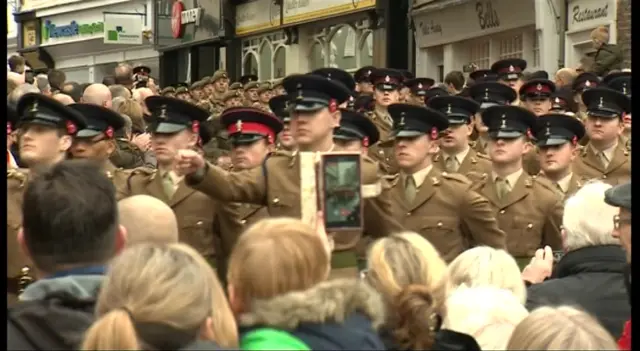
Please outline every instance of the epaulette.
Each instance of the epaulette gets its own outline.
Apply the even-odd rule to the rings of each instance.
[[[468,172],[465,176],[473,183],[481,182],[485,182],[489,177],[488,173],[486,173],[471,171],[472,172]]]
[[[491,160],[490,156],[484,153],[476,151],[476,157],[479,158],[489,160]]]
[[[127,179],[127,188],[131,190],[131,179],[135,176],[139,176],[146,177],[149,182],[154,179],[157,173],[157,169],[155,169],[147,167],[138,167],[134,169],[131,169]]]
[[[400,175],[397,173],[395,174],[387,174],[383,175],[380,177],[383,188],[384,189],[389,189],[393,187],[397,184],[400,179]]]
[[[442,172],[442,177],[448,180],[453,180],[466,185],[470,185],[473,183],[472,182],[469,178],[464,175],[458,173],[454,173]]]
[[[20,187],[25,186],[23,185],[27,182],[29,170],[28,169],[18,168],[11,168],[7,169],[7,180],[14,179],[20,183]]]
[[[534,183],[540,185],[555,194],[559,194],[559,191],[552,181],[545,177],[531,176],[525,180],[525,186],[527,186],[527,180],[530,185],[528,185],[528,187],[532,187]]]

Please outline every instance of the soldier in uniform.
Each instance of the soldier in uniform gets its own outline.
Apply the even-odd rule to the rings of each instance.
[[[223,70],[217,70],[211,78],[210,82],[213,86],[213,94],[211,94],[210,98],[214,103],[221,99],[222,95],[228,91],[229,87],[229,80],[227,72]]]
[[[518,93],[523,83],[523,73],[527,66],[527,62],[522,59],[515,58],[511,59],[505,59],[497,61],[491,66],[491,70],[498,75],[498,82],[506,85],[512,88],[517,93]],[[515,101],[511,104],[519,105],[520,101]]]
[[[176,88],[170,86],[162,89],[160,93],[161,96],[170,97],[175,97]]]
[[[223,110],[229,108],[234,107],[243,106],[243,98],[242,93],[238,90],[229,90],[228,92],[223,95],[222,94],[221,101],[224,105],[223,106]],[[219,111],[219,113],[217,114],[219,114],[223,111]]]
[[[185,150],[179,156],[180,160],[178,170],[187,176],[188,184],[218,200],[258,204],[266,206],[271,216],[284,216],[300,218],[301,213],[299,153],[277,152],[271,155],[261,167],[246,171],[229,173],[213,165],[205,163],[203,159],[195,153]],[[340,117],[338,106],[349,98],[350,92],[342,85],[315,75],[293,75],[286,78],[283,83],[288,95],[292,97],[292,122],[296,130],[294,134],[301,152],[322,152],[338,150],[333,143],[333,129],[339,125]],[[364,232],[378,237],[401,231],[402,227],[392,218],[388,192],[381,186],[378,192],[369,195],[378,195],[364,199]],[[332,259],[332,276],[357,277],[357,256],[353,248],[362,236],[362,232],[342,232],[334,235],[335,248]],[[368,157],[363,157],[361,167],[364,187],[381,181],[376,163]]]
[[[75,137],[74,142],[69,151],[74,159],[89,159],[97,162],[108,178],[113,182],[116,189],[120,189],[126,186],[126,180],[128,175],[123,168],[116,168],[109,159],[115,151],[117,147],[115,140],[115,131],[123,128],[125,122],[121,115],[107,108],[98,105],[78,103],[67,106],[82,114],[87,122],[87,127],[78,131]]]
[[[387,142],[390,136],[393,121],[387,110],[389,105],[399,102],[400,94],[399,92],[403,78],[400,72],[392,69],[378,69],[371,73],[370,78],[374,86],[374,93],[373,95],[375,103],[373,110],[367,115],[377,127],[380,135],[380,143],[369,148],[369,156],[380,163],[387,173],[392,174],[397,173],[398,169],[393,156],[393,149]]]
[[[244,93],[244,106],[249,107],[253,106],[253,104],[259,101],[258,91],[259,85],[258,81],[253,81],[243,85]]]
[[[563,212],[563,196],[549,180],[527,174],[522,167],[523,156],[531,147],[532,130],[537,126],[537,117],[532,113],[520,106],[491,106],[482,113],[483,122],[488,128],[488,153],[492,161],[492,172],[482,174],[470,173],[469,177],[474,181],[474,189],[490,201],[500,227],[507,235],[507,247],[509,252],[516,260],[521,268],[528,264],[538,248],[548,245],[554,250],[562,250],[562,242],[560,230]]]
[[[631,99],[631,72],[621,72],[610,74],[604,78],[608,79],[605,84],[612,89],[618,91],[627,96]],[[623,134],[623,138],[630,143],[631,137],[631,111],[624,114],[623,118],[623,122],[625,127]]]
[[[179,84],[179,85],[176,89],[175,97],[182,100],[187,101],[191,101],[191,96],[187,87],[186,84]]]
[[[445,89],[441,87],[435,86],[431,86],[426,92],[424,96],[424,102],[425,106],[426,106],[431,98],[442,96],[450,96],[449,92]]]
[[[629,181],[631,174],[631,154],[630,145],[626,144],[620,137],[624,129],[622,118],[625,112],[630,111],[631,103],[629,97],[617,91],[607,88],[593,88],[583,92],[582,99],[587,107],[587,117],[585,125],[589,141],[575,161],[573,168],[575,173],[579,176],[586,179],[598,178],[614,186]]]
[[[416,105],[421,106],[425,106],[425,96],[427,95],[427,91],[435,84],[434,80],[430,78],[416,78],[405,82],[404,85],[409,89],[410,93],[407,99],[407,103]]]
[[[272,82],[272,96],[276,96],[285,95],[286,93],[282,84],[283,79],[281,78],[279,79],[277,79]]]
[[[572,163],[580,152],[578,142],[585,135],[585,129],[582,123],[573,117],[562,114],[547,114],[538,118],[538,125],[534,134],[538,148],[541,172],[539,176],[544,177],[552,182],[561,193],[567,198],[577,191],[583,184],[583,180],[572,171]]]
[[[355,90],[359,95],[372,95],[374,91],[373,85],[370,79],[370,75],[377,69],[373,66],[364,66],[357,70],[354,74],[354,79],[356,83]]]
[[[289,101],[290,99],[288,95],[279,95],[272,98],[269,102],[269,106],[274,115],[280,119],[283,125],[281,132],[277,136],[277,140],[276,149],[279,150],[293,152],[297,149],[295,140],[291,132],[290,125],[291,119],[291,115],[289,107]]]
[[[197,81],[191,84],[190,89],[189,89],[192,99],[193,100],[197,102],[201,101],[204,97],[205,96],[204,91],[205,82],[201,81]]]
[[[442,172],[433,166],[432,158],[437,149],[437,139],[439,134],[448,128],[448,120],[444,114],[434,109],[406,104],[395,104],[388,107],[394,122],[394,146],[397,160],[401,173],[394,177],[391,188],[394,216],[406,229],[420,234],[430,241],[446,261],[450,262],[459,254],[469,248],[479,245],[485,245],[501,249],[505,248],[505,234],[499,227],[491,207],[486,199],[471,190],[472,184],[464,175]]]
[[[241,93],[242,94],[244,93],[243,89],[243,85],[239,82],[235,82],[230,85],[228,90],[231,91],[237,91]]]
[[[404,103],[408,101],[411,94],[411,90],[410,89],[405,83],[410,80],[415,79],[415,75],[411,72],[407,70],[399,70],[402,76],[402,80],[401,84],[399,102]]]
[[[579,120],[576,115],[577,111],[577,106],[574,101],[572,91],[566,88],[560,88],[551,94],[551,108],[548,113],[558,113],[570,115]]]
[[[16,111],[14,107],[7,102],[7,169],[14,168],[18,168],[18,166],[13,155],[11,151],[11,147],[14,142],[14,131],[18,121],[18,116]]]
[[[551,96],[556,90],[555,85],[552,81],[543,79],[534,79],[528,81],[522,85],[519,91],[520,100],[523,107],[534,113],[537,116],[548,114],[552,106]]]
[[[194,149],[198,143],[201,131],[200,124],[206,120],[208,113],[192,104],[182,100],[155,96],[147,97],[145,102],[152,113],[154,121],[150,127],[152,135],[152,146],[157,158],[158,169],[140,168],[133,170],[127,180],[127,185],[120,196],[125,197],[142,194],[153,196],[163,201],[172,208],[177,218],[179,231],[179,240],[190,245],[206,258],[209,263],[215,265],[215,248],[217,239],[213,233],[218,231],[214,225],[214,219],[216,215],[217,205],[210,197],[187,186],[184,181],[184,177],[174,171],[174,163],[176,152],[181,149]],[[230,228],[220,228],[222,233]],[[238,227],[231,230],[238,231]]]
[[[459,173],[465,175],[471,172],[485,173],[490,171],[491,167],[491,162],[488,156],[472,149],[470,137],[474,128],[472,120],[480,107],[480,104],[473,100],[458,96],[441,96],[430,99],[427,106],[443,113],[447,116],[449,127],[443,132],[439,142],[439,150],[434,156],[432,162],[435,168],[448,173]]]
[[[23,194],[34,169],[39,166],[51,165],[64,160],[78,130],[86,128],[87,123],[82,115],[51,98],[39,93],[27,93],[17,103],[16,110],[19,120],[17,125],[21,135],[19,142],[20,157],[31,169],[13,168],[7,170],[7,301],[10,305],[17,302],[17,297],[26,286],[35,279],[28,257],[24,254],[17,240],[17,235],[22,223],[22,214]]]
[[[271,91],[271,84],[268,82],[262,82],[257,89],[258,101],[254,102],[252,107],[261,109],[267,112],[271,112],[268,103],[272,96]]]
[[[516,92],[503,84],[495,82],[483,82],[479,83],[476,83],[470,88],[469,93],[470,97],[477,102],[480,103],[480,107],[474,118],[474,124],[476,135],[473,147],[477,152],[485,154],[487,153],[486,149],[489,139],[487,134],[488,130],[482,119],[481,115],[484,110],[492,106],[499,105],[510,105],[516,98]]]

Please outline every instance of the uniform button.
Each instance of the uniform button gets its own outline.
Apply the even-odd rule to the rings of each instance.
[[[438,227],[442,227],[443,223],[442,222],[438,222],[437,225]]]
[[[501,214],[503,214],[507,211],[503,210],[500,210],[499,213]]]
[[[384,153],[384,151],[380,149],[379,148],[378,153],[379,155],[383,155]]]
[[[244,224],[242,225],[246,224],[246,219],[245,221],[244,219],[240,221],[242,223],[240,224]]]
[[[533,224],[531,223],[530,222],[527,226],[528,230],[529,229],[533,228]]]
[[[411,212],[407,212],[406,214],[407,216],[411,216]]]
[[[603,175],[602,178],[605,179],[608,177],[605,175]]]
[[[198,221],[196,224],[196,225],[200,226],[204,223],[202,221]]]
[[[280,198],[275,198],[272,200],[273,204],[278,204],[280,200],[278,199]]]

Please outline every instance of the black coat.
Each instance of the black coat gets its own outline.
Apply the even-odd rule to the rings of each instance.
[[[436,333],[434,342],[430,350],[455,351],[482,351],[476,340],[470,335],[446,329],[441,329]],[[380,336],[384,343],[385,349],[390,351],[394,350],[411,351],[413,350],[406,350],[398,346],[390,333],[385,329],[380,331]]]
[[[589,247],[567,253],[557,264],[554,270],[554,278],[528,288],[526,306],[530,311],[541,306],[574,305],[583,309],[598,319],[601,324],[615,337],[621,335],[624,324],[630,318],[631,310],[627,294],[624,275],[626,264],[625,254],[619,245],[605,245],[601,246]]]

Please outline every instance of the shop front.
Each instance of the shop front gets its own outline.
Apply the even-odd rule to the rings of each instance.
[[[328,0],[284,1],[284,9],[272,0],[254,0],[236,6],[236,36],[241,40],[242,74],[256,74],[261,81],[277,79],[293,73],[303,73],[317,68],[328,67],[336,67],[352,72],[363,66],[374,64],[374,53],[375,45],[385,43],[374,40],[375,27],[372,23],[372,14],[375,10],[376,4],[375,0]]]
[[[617,8],[617,0],[576,0],[568,2],[567,15],[567,30],[565,34],[565,60],[567,67],[578,67],[582,58],[588,52],[593,50],[592,43],[590,37],[591,32],[599,26],[605,26],[609,29],[610,39],[610,43],[615,44],[617,41],[617,28],[616,24]]]
[[[160,53],[160,78],[162,86],[179,82],[193,82],[205,76],[210,76],[221,67],[221,40],[224,36],[225,31],[222,19],[222,6],[220,0],[201,1],[195,0],[155,0],[156,21],[155,32],[155,47]]]
[[[562,8],[562,1],[547,1],[525,0],[515,2],[511,0],[446,0],[432,5],[427,5],[413,11],[412,16],[415,29],[416,51],[416,75],[430,77],[441,82],[447,73],[453,70],[468,71],[469,64],[475,64],[481,69],[487,69],[497,60],[509,58],[522,58],[528,62],[527,71],[544,70],[552,74],[557,70],[560,52],[559,29],[562,23],[558,19],[557,10]]]
[[[143,64],[158,72],[158,54],[143,33],[146,28],[146,1],[125,1],[118,4],[111,3],[110,5],[66,12],[48,16],[38,17],[38,11],[35,19],[23,22],[23,56],[43,56],[43,52],[48,56],[55,68],[65,72],[68,81],[85,82],[101,82],[104,77],[114,74],[114,68],[121,62],[128,62],[132,64]]]

